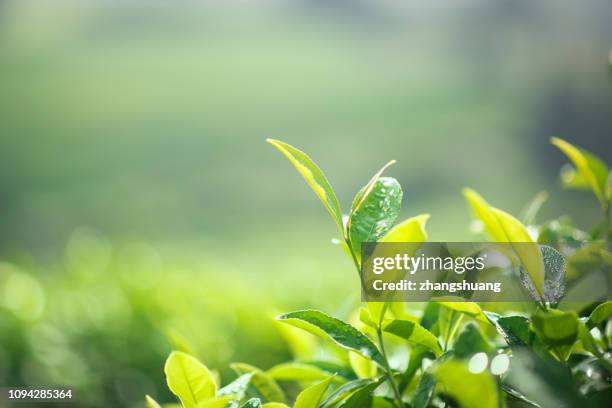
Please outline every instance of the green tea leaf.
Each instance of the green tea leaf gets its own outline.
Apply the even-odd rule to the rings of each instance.
[[[233,399],[234,401],[234,397],[230,396],[224,396],[220,398],[215,398],[201,402],[198,404],[198,408],[225,408]]]
[[[267,142],[271,144],[284,154],[300,173],[319,198],[323,203],[340,229],[342,236],[345,236],[340,206],[332,187],[322,171],[312,160],[307,154],[292,146],[279,140],[267,139]]]
[[[609,196],[608,187],[608,181],[609,171],[605,163],[592,154],[582,149],[578,148],[567,142],[559,138],[553,137],[550,142],[560,149],[572,162],[581,178],[589,183],[590,187],[604,207],[607,208]]]
[[[578,317],[574,311],[565,312],[551,308],[548,312],[538,312],[532,317],[531,326],[534,331],[542,340],[546,344],[554,347],[566,345],[571,346],[576,341],[578,334]]]
[[[370,188],[366,185],[355,197],[349,218],[347,229],[353,251],[359,256],[361,252],[361,244],[364,242],[376,242],[386,234],[392,227],[400,212],[402,197],[403,193],[401,187],[395,178],[388,177],[379,177]],[[369,189],[368,193],[363,192]]]
[[[500,242],[507,242],[507,239],[502,227],[496,217],[491,210],[491,206],[475,191],[468,188],[464,188],[463,193],[474,214],[484,225],[486,231],[493,241]]]
[[[248,372],[248,373],[241,375],[236,379],[222,388],[217,391],[217,396],[222,396],[231,395],[235,396],[237,400],[242,400],[246,394],[249,385],[254,372]]]
[[[482,333],[477,325],[473,323],[469,323],[464,326],[461,332],[455,341],[453,349],[456,357],[460,359],[470,357],[478,352],[490,353],[493,349]]]
[[[333,376],[331,376],[326,379],[303,390],[297,397],[293,408],[318,408],[320,404],[324,394],[333,379]]]
[[[485,312],[481,308],[477,303],[473,302],[462,301],[460,298],[449,296],[440,297],[432,298],[432,300],[439,304],[448,308],[467,315],[481,322],[489,324],[493,324]]]
[[[275,320],[274,325],[287,344],[294,357],[301,359],[306,359],[311,358],[316,354],[317,342],[316,338],[311,334],[297,328],[287,325]]]
[[[329,338],[342,347],[351,350],[355,351],[366,357],[371,359],[380,365],[384,367],[384,360],[379,350],[369,338],[352,326],[342,321],[317,310],[303,310],[301,311],[291,312],[277,317],[278,320],[302,329],[319,336],[323,338]]]
[[[145,398],[146,408],[161,408],[161,407],[153,398],[148,395],[146,395]]]
[[[216,396],[216,385],[212,375],[208,368],[195,358],[183,352],[177,351],[173,351],[166,361],[164,369],[168,386],[173,393],[177,396],[186,408],[195,408],[201,402]]]
[[[344,384],[333,391],[321,405],[323,408],[334,405],[339,401],[346,397],[350,394],[369,385],[375,383],[371,380],[367,379],[357,379]]]
[[[329,377],[329,373],[312,365],[294,362],[289,363],[282,363],[275,366],[268,370],[267,374],[275,380],[286,381],[316,381],[328,378]],[[343,381],[338,377],[333,377],[337,381]]]
[[[435,389],[436,382],[435,378],[431,373],[425,372],[421,377],[418,384],[413,396],[412,401],[412,408],[427,408],[432,397]]]
[[[251,399],[241,406],[241,408],[259,408],[261,407],[261,403],[260,399],[256,398],[251,398]]]
[[[587,321],[587,325],[590,329],[598,326],[612,317],[612,301],[606,301],[595,308],[589,317]]]
[[[427,233],[425,229],[426,224],[431,215],[427,214],[422,214],[407,219],[396,225],[382,238],[381,242],[393,242],[412,243],[423,242],[427,240]]]
[[[352,351],[349,351],[349,362],[352,369],[357,374],[358,378],[371,378],[375,376],[377,372],[377,367],[375,363],[371,360],[362,356],[362,355]]]
[[[270,402],[262,405],[261,408],[291,408],[286,405],[286,404],[275,402]]]
[[[547,192],[541,191],[535,195],[531,201],[526,205],[521,214],[521,219],[525,225],[531,225],[535,223],[536,217],[543,205],[548,199],[549,196]]]
[[[529,344],[529,320],[522,316],[508,316],[506,317],[501,317],[496,320],[496,327],[498,331],[506,341],[509,346],[525,346]]]
[[[544,268],[544,295],[542,298],[538,293],[534,285],[530,274],[526,273],[524,268],[520,268],[520,274],[521,282],[535,300],[542,300],[548,303],[553,307],[556,307],[565,294],[565,279],[566,263],[564,257],[556,250],[549,246],[543,245],[539,245],[539,249],[542,257]]]
[[[438,356],[442,354],[442,350],[438,342],[438,339],[429,331],[417,323],[411,321],[401,320],[392,320],[385,324],[383,330],[387,332],[402,338],[413,344],[424,346],[434,352]]]
[[[467,362],[462,362],[455,360],[447,360],[435,369],[434,374],[436,378],[441,385],[444,392],[450,395],[464,407],[477,408],[498,408],[498,398],[496,382],[492,376],[487,370],[479,373],[473,373],[468,369]]]
[[[340,408],[362,408],[371,406],[374,391],[381,383],[374,383],[366,386],[358,390],[352,394],[337,407]]]
[[[249,383],[255,388],[260,396],[267,401],[272,402],[279,402],[286,403],[286,398],[283,391],[273,378],[258,368],[244,363],[233,363],[229,365],[237,374],[241,376],[245,374],[252,373],[252,376]]]

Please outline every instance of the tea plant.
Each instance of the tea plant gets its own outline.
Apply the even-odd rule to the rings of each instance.
[[[173,351],[166,361],[165,370],[168,386],[184,408],[260,407],[281,408],[293,401],[293,408],[342,407],[393,407],[398,408],[455,407],[478,408],[515,407],[605,407],[612,401],[612,303],[603,299],[594,304],[559,303],[566,292],[587,275],[600,273],[610,285],[612,223],[610,213],[611,190],[608,167],[596,156],[554,137],[552,141],[573,163],[562,168],[561,179],[565,187],[591,190],[601,205],[602,221],[589,232],[578,229],[567,216],[537,224],[537,214],[546,199],[546,194],[539,194],[526,207],[520,219],[493,207],[472,189],[465,189],[463,193],[476,218],[490,239],[500,242],[530,242],[548,245],[542,252],[545,269],[527,267],[523,281],[534,298],[534,302],[515,304],[488,303],[485,311],[478,303],[441,300],[415,304],[383,302],[365,304],[353,313],[348,323],[318,310],[299,310],[278,316],[275,323],[295,356],[294,360],[265,370],[242,363],[231,364],[238,378],[220,388],[213,373],[197,359],[184,351]],[[429,214],[420,214],[397,223],[403,194],[398,180],[382,175],[392,161],[383,166],[354,197],[348,215],[344,216],[333,189],[321,169],[303,152],[279,140],[267,140],[290,160],[327,209],[338,228],[339,238],[334,240],[351,259],[359,274],[362,242],[423,242],[427,239],[426,226]],[[148,395],[145,402],[151,408],[160,406]]]

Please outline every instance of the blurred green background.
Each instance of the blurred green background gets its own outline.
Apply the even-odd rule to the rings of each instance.
[[[545,219],[569,212],[585,229],[599,217],[597,205],[588,194],[563,191],[556,182],[564,157],[547,143],[550,136],[560,136],[612,162],[612,105],[608,53],[612,45],[612,5],[607,1],[461,1],[408,2],[343,0],[259,1],[15,1],[0,1],[0,367],[0,385],[63,385],[75,387],[84,406],[141,406],[144,392],[170,402],[163,383],[162,363],[170,348],[168,338],[183,337],[209,366],[219,369],[224,380],[232,378],[226,363],[243,360],[265,368],[289,356],[269,317],[288,308],[316,306],[340,316],[358,301],[358,283],[349,260],[329,242],[336,230],[318,201],[283,157],[263,140],[267,137],[279,138],[306,150],[325,171],[346,210],[354,193],[390,158],[399,161],[388,173],[398,178],[405,190],[404,216],[429,212],[431,240],[470,240],[469,214],[460,193],[463,186],[476,188],[493,204],[516,214],[537,191],[547,190],[552,196],[542,212]]]

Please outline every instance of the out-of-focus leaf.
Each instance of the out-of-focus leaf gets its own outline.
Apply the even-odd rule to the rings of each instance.
[[[251,399],[241,406],[241,408],[260,408],[261,406],[261,400],[257,398],[251,398]]]
[[[463,194],[475,215],[483,224],[488,234],[494,242],[506,242],[507,240],[504,232],[495,215],[492,213],[490,205],[475,191],[468,188],[463,188]]]
[[[360,199],[359,198],[367,188],[367,186],[363,188],[357,195],[354,200],[348,223],[348,233],[353,251],[360,256],[361,252],[361,244],[364,242],[375,242],[382,238],[392,227],[400,212],[403,193],[400,185],[396,179],[391,177],[381,177],[377,179],[367,195]]]
[[[333,391],[321,405],[323,408],[331,406],[346,397],[350,394],[369,385],[375,383],[369,379],[358,379],[344,384]]]
[[[146,408],[161,408],[161,407],[153,398],[148,395],[146,395],[145,398]]]
[[[608,181],[609,171],[605,163],[601,161],[598,157],[582,149],[576,147],[561,139],[555,137],[551,139],[551,143],[560,149],[572,162],[581,178],[587,181],[595,194],[604,207],[606,207],[609,199],[608,186]]]
[[[278,320],[302,329],[324,338],[329,338],[342,347],[351,350],[355,351],[366,357],[371,359],[380,365],[384,367],[384,360],[381,353],[371,340],[362,333],[352,326],[342,321],[317,310],[303,310],[301,311],[291,312],[277,317]]]
[[[208,368],[195,358],[186,353],[178,351],[173,351],[169,356],[165,363],[164,370],[168,386],[173,393],[177,396],[186,408],[196,408],[199,403],[216,396],[216,385],[212,375]]]
[[[329,386],[333,378],[331,376],[326,379],[303,390],[297,397],[293,408],[318,408],[325,392]]]
[[[173,350],[181,351],[191,355],[195,355],[193,346],[190,343],[182,334],[175,329],[169,328],[167,331],[167,336]]]
[[[329,377],[329,373],[312,365],[295,362],[285,363],[276,365],[267,371],[268,375],[275,380],[288,381],[316,381],[325,379]],[[334,377],[336,381],[342,381],[342,379],[338,377]]]
[[[477,325],[473,323],[469,323],[464,326],[461,332],[454,343],[453,350],[457,358],[467,358],[478,352],[482,352],[489,353],[494,349],[485,338]]]
[[[302,363],[310,365],[318,368],[321,370],[325,371],[330,375],[335,374],[340,377],[346,379],[353,380],[357,378],[351,368],[347,366],[337,363],[328,361],[316,360],[303,360]]]
[[[590,329],[598,326],[612,317],[612,301],[606,301],[595,308],[589,317],[587,321],[587,325]]]
[[[545,275],[544,282],[544,294],[543,299],[539,294],[532,281],[531,275],[526,272],[524,268],[520,269],[521,282],[535,300],[543,300],[548,303],[553,307],[556,307],[565,294],[565,277],[566,263],[564,257],[552,247],[544,245],[539,245],[539,249],[541,253],[544,266],[544,271]]]
[[[524,224],[528,225],[532,225],[535,223],[536,217],[544,203],[547,201],[549,196],[547,192],[541,191],[535,195],[531,201],[527,204],[521,214],[521,219]]]
[[[427,408],[431,399],[433,395],[436,383],[436,379],[431,373],[425,372],[421,377],[414,394],[411,402],[413,408]]]
[[[248,373],[241,375],[236,379],[222,388],[217,391],[217,396],[221,396],[232,395],[236,397],[236,399],[241,400],[244,398],[254,372],[248,372]]]
[[[455,360],[446,360],[435,369],[434,374],[436,379],[442,386],[442,391],[448,394],[458,401],[463,407],[478,408],[498,408],[498,398],[496,382],[492,376],[487,370],[480,373],[473,373],[469,371],[467,363]]]
[[[371,408],[396,408],[396,403],[395,405],[394,400],[389,397],[375,396],[373,396],[371,406]]]
[[[602,357],[602,353],[597,344],[586,325],[582,320],[579,320],[578,325],[578,338],[582,344],[583,348],[588,351],[595,355],[595,356]]]
[[[510,364],[510,369],[505,379],[506,384],[516,390],[526,398],[545,408],[551,407],[560,408],[589,407],[590,405],[580,396],[569,371],[565,366],[551,359],[542,359],[527,347],[522,347],[514,349]]]
[[[389,242],[412,243],[424,242],[427,238],[427,233],[425,229],[425,226],[430,216],[429,214],[422,214],[407,219],[397,224],[381,239],[381,242]]]
[[[539,228],[538,241],[540,243],[552,245],[557,247],[562,251],[566,248],[574,250],[583,246],[586,242],[590,240],[589,234],[575,227],[567,217],[563,217],[549,221]]]
[[[358,378],[371,378],[375,376],[377,372],[377,367],[375,363],[371,360],[362,356],[362,355],[352,351],[349,351],[349,362],[352,369],[357,374]]]
[[[342,213],[334,191],[326,177],[322,171],[312,160],[307,154],[292,146],[279,140],[267,139],[267,142],[271,144],[284,154],[304,178],[308,184],[323,203],[329,212],[339,228],[344,237],[344,229],[342,219]]]
[[[551,347],[560,358],[567,359],[572,346],[577,339],[578,335],[578,317],[574,311],[567,312],[551,309],[547,312],[539,312],[534,315],[531,320],[531,328],[545,344]]]
[[[244,363],[233,363],[229,365],[238,375],[242,376],[249,373],[253,373],[249,384],[252,385],[263,399],[270,402],[279,402],[286,403],[286,398],[283,391],[273,378],[258,368]]]
[[[291,408],[286,405],[286,404],[275,402],[270,402],[262,405],[261,408]]]
[[[505,339],[509,346],[525,346],[529,344],[529,320],[522,316],[508,316],[506,317],[501,317],[496,320],[496,327],[498,331]]]
[[[563,187],[571,189],[583,189],[587,190],[591,188],[589,181],[582,176],[571,164],[567,163],[561,167],[560,173],[560,177]]]
[[[438,339],[429,331],[417,323],[411,321],[399,320],[392,320],[385,323],[383,330],[394,335],[402,338],[406,340],[410,343],[426,347],[432,351],[438,356],[442,354],[442,350],[438,342]]]
[[[301,359],[305,359],[312,358],[316,352],[317,345],[316,338],[311,334],[289,325],[287,325],[275,320],[274,325],[289,347],[294,357]]]

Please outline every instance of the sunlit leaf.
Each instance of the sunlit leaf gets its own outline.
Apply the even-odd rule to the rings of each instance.
[[[438,356],[442,354],[442,350],[438,342],[438,339],[429,331],[417,323],[411,321],[399,320],[392,320],[385,323],[384,331],[393,334],[406,340],[410,343],[423,346],[431,350]]]
[[[442,297],[437,297],[432,300],[441,305],[445,306],[445,307],[467,315],[479,321],[484,323],[493,324],[485,312],[481,308],[478,304],[474,302],[462,301],[458,298],[448,296]]]
[[[197,407],[200,408],[225,408],[233,399],[234,401],[234,397],[230,396],[222,396],[224,397],[210,399],[199,403]]]
[[[173,351],[166,361],[164,369],[168,386],[173,393],[178,397],[186,408],[193,408],[197,407],[198,403],[216,397],[216,386],[212,375],[208,368],[195,358],[186,353],[178,351]]]
[[[252,373],[252,377],[250,379],[250,383],[261,397],[263,399],[270,402],[279,402],[286,403],[286,398],[283,391],[273,378],[258,368],[244,363],[233,363],[229,365],[238,375],[242,376],[245,374]]]
[[[261,408],[291,408],[286,405],[286,404],[275,402],[271,402],[261,405]]]
[[[507,242],[506,236],[499,222],[493,213],[489,204],[475,191],[468,188],[464,188],[463,193],[474,214],[484,225],[486,231],[492,240],[498,242]]]
[[[319,336],[323,338],[329,338],[337,344],[344,348],[355,351],[366,357],[371,359],[380,365],[384,367],[384,360],[379,350],[369,338],[352,326],[342,321],[317,310],[303,310],[285,314],[276,318],[278,320],[302,329]]]
[[[425,229],[426,224],[431,215],[427,214],[422,214],[407,219],[397,224],[381,239],[381,242],[397,242],[410,243],[423,242],[427,240],[427,233]]]
[[[318,408],[323,398],[325,392],[333,379],[331,376],[326,379],[303,390],[297,397],[293,408]]]
[[[285,363],[279,364],[271,368],[267,372],[268,375],[275,380],[286,381],[316,381],[328,378],[330,374],[326,371],[322,370],[315,366],[296,362],[292,362],[290,363]],[[338,377],[333,377],[337,381],[342,381],[342,379]]]
[[[538,312],[531,318],[531,328],[545,344],[550,347],[552,352],[557,355],[560,359],[567,360],[572,347],[578,337],[578,318],[575,312],[571,311],[567,312],[551,309],[546,312]]]
[[[145,399],[146,408],[161,408],[161,407],[153,398],[146,394]]]
[[[349,362],[352,369],[357,374],[358,378],[371,378],[375,376],[377,372],[377,367],[375,363],[371,360],[362,356],[362,355],[355,352],[349,351]]]
[[[537,244],[534,242],[527,229],[523,224],[511,215],[501,210],[494,208],[490,208],[502,229],[506,238],[506,242],[510,242],[514,251],[519,259],[522,267],[528,272],[538,294],[544,294],[544,285],[545,273],[543,259]]]
[[[486,370],[479,373],[473,373],[468,370],[467,363],[454,360],[447,360],[435,369],[434,374],[438,382],[441,384],[443,392],[450,395],[460,403],[462,407],[479,408],[498,408],[498,400],[497,387],[494,379],[490,373]]]
[[[595,194],[604,207],[607,207],[609,198],[608,187],[608,181],[609,171],[605,163],[596,156],[561,139],[555,137],[551,139],[551,143],[560,149],[572,162],[581,178],[587,181]]]
[[[312,160],[307,154],[292,146],[279,140],[267,139],[267,142],[271,144],[284,154],[300,173],[325,206],[338,226],[344,237],[344,229],[342,219],[342,213],[338,201],[331,185],[322,171]]]

